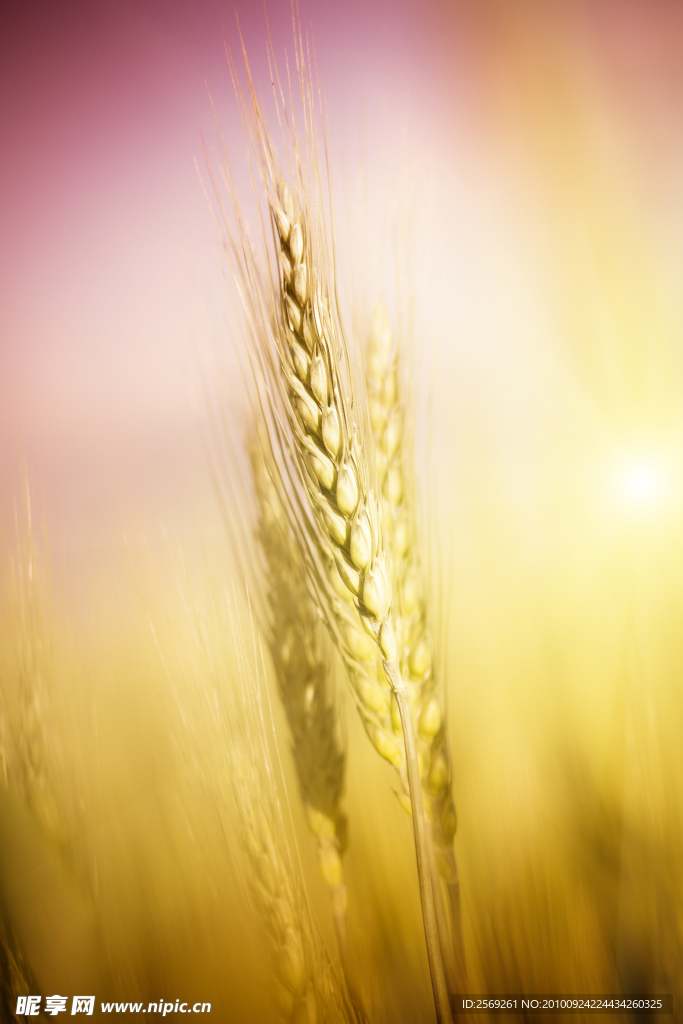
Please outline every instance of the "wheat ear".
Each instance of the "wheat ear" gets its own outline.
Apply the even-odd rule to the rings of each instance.
[[[286,464],[293,466],[293,518],[303,517],[299,532],[313,587],[328,588],[327,560],[333,560],[342,583],[352,596],[359,622],[380,650],[384,674],[396,699],[402,728],[427,950],[438,1020],[452,1020],[438,935],[434,897],[430,874],[427,830],[410,703],[398,663],[380,508],[371,486],[370,464],[361,421],[354,407],[355,399],[341,319],[329,299],[336,294],[336,279],[328,283],[329,243],[323,212],[323,192],[317,150],[315,94],[308,57],[295,25],[296,59],[305,130],[303,143],[296,134],[292,111],[288,111],[276,66],[273,73],[280,93],[279,115],[283,114],[300,186],[295,197],[283,179],[260,108],[242,42],[249,98],[243,92],[233,65],[233,78],[249,138],[255,146],[276,248],[279,288],[270,274],[266,283],[257,268],[238,204],[234,202],[239,228],[239,239],[228,228],[227,249],[240,268],[236,276],[246,315],[256,327],[257,351],[251,354],[256,376],[263,375],[261,393],[270,409],[276,437]],[[235,202],[234,180],[228,168],[227,183]],[[268,261],[264,224],[261,236]]]
[[[373,311],[366,354],[366,374],[370,423],[375,443],[376,463],[394,584],[398,657],[407,683],[416,723],[422,777],[439,872],[446,886],[451,914],[451,927],[457,985],[464,986],[467,977],[462,932],[458,871],[453,846],[457,820],[452,791],[452,767],[447,735],[443,688],[436,676],[428,620],[413,498],[415,492],[406,404],[401,393],[399,347],[394,342],[391,324],[385,308],[378,304]]]
[[[439,941],[433,891],[429,870],[426,826],[409,695],[399,667],[391,609],[392,597],[385,554],[380,508],[371,488],[367,452],[359,424],[354,421],[352,402],[341,371],[340,358],[344,350],[343,333],[333,318],[315,262],[313,245],[290,189],[281,181],[277,196],[271,193],[271,212],[278,237],[281,299],[280,366],[287,382],[287,410],[297,464],[317,523],[317,540],[324,553],[333,557],[341,581],[352,596],[362,626],[380,649],[385,674],[396,699],[403,733],[407,774],[412,808],[424,924],[438,1019],[450,1021],[450,1010]]]

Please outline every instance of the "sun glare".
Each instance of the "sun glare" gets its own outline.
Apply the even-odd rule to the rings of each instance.
[[[640,506],[651,506],[661,499],[663,487],[662,475],[660,468],[653,464],[642,462],[634,462],[626,467],[623,473],[622,487],[624,496],[629,503]]]
[[[662,460],[652,455],[631,455],[621,460],[617,473],[617,487],[620,504],[626,508],[635,512],[652,512],[661,507],[665,501],[667,492],[667,475]]]

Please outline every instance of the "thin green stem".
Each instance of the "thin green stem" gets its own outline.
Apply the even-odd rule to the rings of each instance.
[[[452,1016],[439,939],[434,896],[429,863],[429,842],[410,703],[406,686],[403,680],[398,662],[394,660],[383,662],[384,670],[397,701],[404,737],[407,773],[411,804],[420,894],[428,958],[438,1024],[451,1024]]]

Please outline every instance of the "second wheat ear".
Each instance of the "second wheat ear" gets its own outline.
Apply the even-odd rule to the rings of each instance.
[[[308,590],[302,556],[283,501],[282,485],[267,437],[261,431],[254,434],[248,447],[257,508],[256,536],[264,567],[263,582],[267,599],[267,635],[278,691],[288,721],[292,755],[309,828],[316,838],[319,868],[328,887],[341,959],[348,988],[362,1020],[361,1001],[354,981],[347,941],[347,897],[342,860],[347,844],[347,820],[342,806],[346,755],[337,716],[337,705],[325,637],[316,605]]]
[[[442,948],[453,947],[449,983],[453,993],[467,988],[467,974],[462,929],[458,870],[453,846],[457,820],[452,791],[452,766],[446,726],[444,687],[437,675],[428,615],[423,566],[421,562],[415,501],[414,445],[410,428],[410,402],[403,392],[400,364],[405,354],[401,345],[395,341],[388,313],[379,303],[373,311],[365,359],[370,423],[374,441],[378,484],[381,496],[395,598],[394,605],[399,662],[406,680],[417,729],[418,757],[430,824],[431,839],[435,854],[433,861],[434,887],[441,889],[440,875],[446,888],[451,920],[450,939],[446,934],[445,920],[441,917]],[[436,895],[438,912],[440,908],[440,891]]]

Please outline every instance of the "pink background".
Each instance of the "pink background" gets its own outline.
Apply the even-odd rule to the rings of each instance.
[[[202,194],[194,161],[202,162],[200,132],[212,148],[217,137],[205,84],[211,87],[227,136],[240,139],[223,45],[223,31],[235,46],[234,10],[229,3],[145,3],[3,4],[0,40],[0,514],[8,532],[22,464],[45,507],[57,546],[112,538],[129,525],[161,522],[181,530],[211,519],[212,496],[189,400],[191,338],[196,329],[196,295],[218,281],[215,229]],[[683,153],[683,7],[675,0],[591,2],[351,2],[304,2],[300,11],[304,29],[312,28],[331,110],[333,146],[343,125],[353,125],[384,105],[387,145],[399,138],[407,108],[413,154],[424,158],[432,205],[443,212],[431,222],[441,263],[434,271],[419,253],[423,273],[441,290],[425,300],[442,307],[457,298],[439,337],[446,369],[471,337],[489,338],[492,354],[504,325],[491,318],[498,289],[514,288],[514,264],[532,250],[526,283],[546,261],[536,233],[548,216],[547,197],[556,209],[579,196],[587,169],[599,163],[604,194],[623,193],[637,225],[644,222],[675,282],[681,268],[683,213],[680,188]],[[260,3],[237,2],[241,24],[260,85],[267,89],[264,14]],[[289,3],[275,0],[267,6],[276,51],[292,47]],[[562,230],[550,223],[551,248],[562,253]]]

